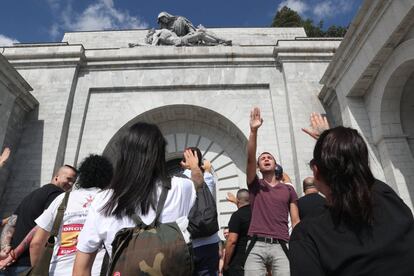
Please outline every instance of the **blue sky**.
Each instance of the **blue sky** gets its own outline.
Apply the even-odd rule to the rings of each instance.
[[[341,25],[348,25],[358,10],[362,0],[229,0],[101,0],[1,0],[0,17],[0,45],[4,46],[19,42],[25,43],[61,41],[65,31],[76,31],[122,29],[127,29],[156,27],[156,19],[159,12],[166,11],[172,14],[185,16],[195,25],[202,24],[207,27],[269,27],[276,10],[286,5],[295,10],[304,18],[310,18],[317,22],[324,19],[324,27],[334,24]]]

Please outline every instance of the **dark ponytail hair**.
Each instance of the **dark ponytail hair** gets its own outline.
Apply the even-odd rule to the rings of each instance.
[[[343,222],[349,226],[354,227],[356,224],[359,227],[372,225],[373,221],[373,205],[371,193],[371,188],[375,180],[369,166],[368,150],[365,142],[357,131],[353,129],[340,126],[335,128],[330,129],[322,133],[315,146],[313,155],[314,157],[313,164],[317,166],[319,172],[321,177],[330,188],[332,201],[331,204],[331,213],[336,223]]]
[[[166,141],[158,127],[153,124],[140,122],[131,126],[121,139],[118,151],[119,153],[116,164],[113,178],[109,187],[113,192],[109,200],[103,208],[104,214],[108,216],[113,215],[119,218],[126,216],[130,216],[140,211],[142,215],[146,215],[152,207],[155,209],[156,200],[157,182],[167,180],[166,161],[165,162]]]

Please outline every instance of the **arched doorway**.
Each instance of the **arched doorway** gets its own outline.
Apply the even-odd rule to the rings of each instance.
[[[197,106],[187,105],[171,105],[154,109],[139,115],[131,120],[120,129],[112,138],[104,150],[104,154],[109,157],[114,159],[117,154],[117,144],[120,137],[127,128],[138,121],[142,121],[157,124],[163,133],[168,143],[166,156],[168,167],[171,173],[176,173],[179,169],[178,164],[182,157],[184,149],[188,147],[193,146],[200,148],[204,158],[209,160],[212,165],[215,178],[217,183],[215,192],[219,215],[220,227],[226,226],[231,214],[236,208],[233,204],[226,202],[226,193],[231,192],[235,193],[240,187],[245,187],[246,183],[244,170],[246,165],[246,148],[247,140],[243,133],[231,122],[221,115],[211,110]]]

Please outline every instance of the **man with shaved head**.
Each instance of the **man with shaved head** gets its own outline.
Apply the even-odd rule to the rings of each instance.
[[[298,204],[299,214],[301,220],[306,217],[310,217],[317,216],[322,213],[325,207],[326,200],[320,194],[314,183],[314,177],[308,177],[303,180],[303,191],[305,195],[297,200]]]
[[[58,195],[71,189],[76,179],[76,169],[69,165],[64,165],[57,170],[54,174],[51,183],[45,185],[33,191],[24,198],[3,229],[1,236],[1,243],[0,260],[8,257],[12,250],[18,246],[32,230],[36,225],[35,221]],[[28,247],[13,264],[6,268],[4,272],[0,272],[0,275],[16,275],[30,267],[30,257]]]
[[[248,235],[247,237],[251,217],[251,213],[249,197],[249,191],[246,189],[240,189],[237,193],[236,202],[238,210],[232,214],[229,223],[229,232],[226,244],[224,264],[224,275],[235,276],[240,275],[244,275],[244,271],[243,269],[245,258],[245,251],[248,239]]]

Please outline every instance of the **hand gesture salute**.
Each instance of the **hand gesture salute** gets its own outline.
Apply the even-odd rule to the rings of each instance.
[[[263,121],[263,120],[261,117],[260,110],[258,107],[254,107],[251,112],[250,117],[250,127],[251,131],[257,131],[258,128],[262,125]]]

